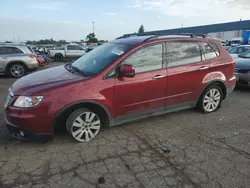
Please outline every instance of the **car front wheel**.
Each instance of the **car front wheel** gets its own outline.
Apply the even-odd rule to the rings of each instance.
[[[95,113],[87,109],[82,109],[84,108],[73,111],[67,120],[66,124],[67,130],[72,137],[76,140],[80,142],[87,142],[94,138],[99,132],[101,128],[101,121],[98,115]]]

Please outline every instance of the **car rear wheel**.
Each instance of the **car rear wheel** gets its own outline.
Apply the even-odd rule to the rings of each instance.
[[[222,97],[223,99],[223,93],[221,89],[218,85],[212,85],[208,87],[204,92],[199,103],[199,106],[204,113],[209,113],[213,112],[217,110],[221,107]]]
[[[73,111],[71,114],[68,118],[66,124],[66,126],[67,130],[72,137],[76,140],[80,142],[87,142],[94,138],[99,132],[101,128],[101,120],[99,116],[94,112],[91,111],[87,109],[82,109],[84,108]]]
[[[12,77],[19,78],[25,75],[26,71],[26,69],[24,65],[20,64],[12,64],[9,68],[9,73]]]
[[[56,61],[61,61],[63,57],[62,56],[61,54],[56,54],[54,58]]]

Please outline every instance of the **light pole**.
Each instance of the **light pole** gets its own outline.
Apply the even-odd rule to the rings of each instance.
[[[92,20],[93,28],[93,34],[95,34],[95,25],[94,27],[95,22],[93,21]]]

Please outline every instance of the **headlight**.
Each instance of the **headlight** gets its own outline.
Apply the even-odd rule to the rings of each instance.
[[[37,105],[42,101],[43,97],[41,96],[19,96],[16,100],[14,104],[15,107],[20,107],[25,108],[32,107]]]

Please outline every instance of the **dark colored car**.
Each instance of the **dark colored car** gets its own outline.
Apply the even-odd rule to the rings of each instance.
[[[126,38],[121,38],[104,44],[86,54],[72,63],[41,71],[24,77],[18,80],[10,87],[7,99],[5,103],[5,122],[12,135],[22,139],[36,138],[51,139],[57,127],[66,126],[68,132],[76,140],[82,142],[89,141],[97,135],[100,129],[136,120],[143,118],[190,108],[199,107],[203,112],[208,113],[215,111],[220,108],[222,100],[234,89],[236,82],[234,74],[235,62],[222,46],[220,41],[209,38],[182,35],[180,36],[134,36]]]
[[[235,74],[237,81],[237,83],[245,85],[250,86],[250,50],[247,51],[237,56],[239,57],[236,59]]]

